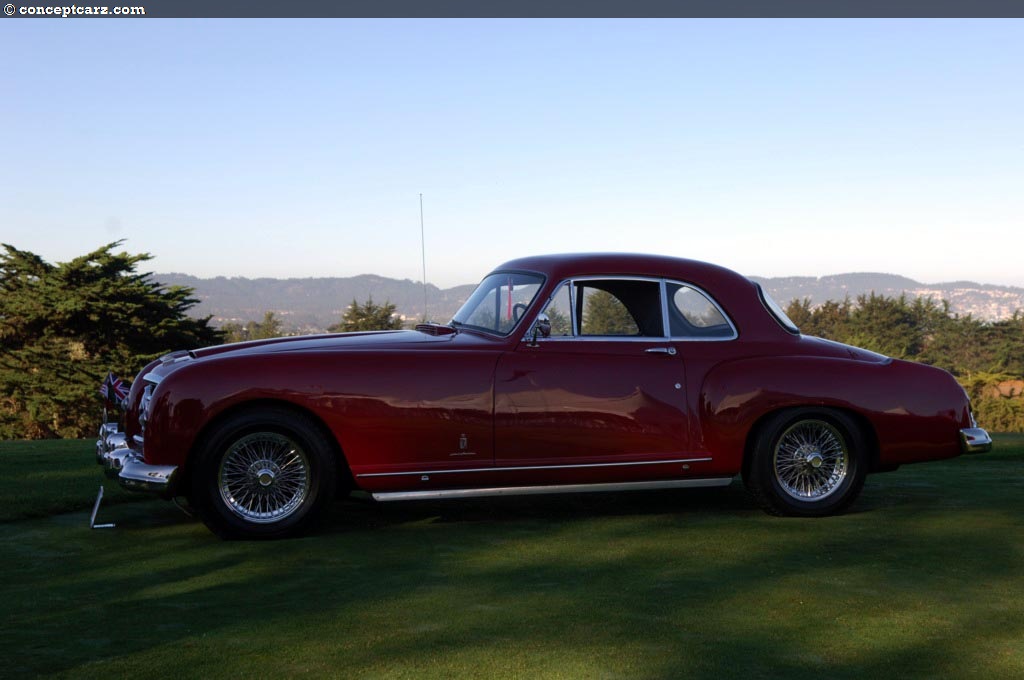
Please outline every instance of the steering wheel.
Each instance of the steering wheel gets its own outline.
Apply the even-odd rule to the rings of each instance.
[[[513,314],[513,318],[514,322],[518,322],[522,315],[528,309],[528,305],[521,303],[517,303],[512,307]]]

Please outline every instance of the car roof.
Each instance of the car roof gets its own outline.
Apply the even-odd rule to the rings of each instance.
[[[707,279],[731,278],[747,281],[745,277],[724,267],[696,260],[659,255],[632,253],[569,253],[531,256],[508,261],[496,269],[503,270],[519,269],[537,271],[556,278],[564,278],[587,275],[641,275],[672,278],[685,277]]]
[[[672,279],[697,286],[712,296],[730,317],[740,333],[748,338],[757,337],[779,338],[788,335],[765,309],[757,293],[756,285],[744,276],[725,267],[696,260],[659,255],[632,253],[569,253],[531,256],[510,260],[497,267],[494,271],[534,271],[545,275],[548,279],[546,289],[550,292],[551,287],[564,279],[588,276],[643,276]]]

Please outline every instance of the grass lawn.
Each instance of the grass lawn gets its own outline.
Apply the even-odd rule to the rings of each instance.
[[[353,677],[755,678],[1022,678],[1024,670],[1024,435],[1001,435],[993,453],[916,466],[870,477],[860,500],[843,516],[811,520],[770,518],[751,505],[738,482],[726,489],[382,504],[356,499],[337,504],[324,528],[308,538],[272,543],[223,543],[172,505],[154,500],[133,501],[110,481],[99,521],[118,523],[115,529],[89,531],[88,516],[101,476],[89,442],[0,442],[0,608],[0,676],[45,675],[80,677],[258,677],[299,675]]]

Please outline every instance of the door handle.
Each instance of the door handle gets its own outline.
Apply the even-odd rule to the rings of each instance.
[[[659,354],[666,354],[672,356],[676,355],[676,349],[673,347],[657,347],[653,348],[649,348],[645,350],[646,353]]]

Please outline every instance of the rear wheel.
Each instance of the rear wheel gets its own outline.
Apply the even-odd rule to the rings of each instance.
[[[317,425],[306,416],[277,408],[262,408],[237,414],[218,425],[201,447],[192,478],[193,501],[200,516],[210,529],[224,538],[279,538],[297,535],[308,529],[319,517],[334,495],[337,478],[333,447]]]
[[[866,473],[867,455],[865,440],[856,423],[844,413],[827,409],[793,409],[778,413],[762,426],[755,438],[751,462],[745,477],[747,488],[766,512],[779,515],[804,516],[821,516],[839,512],[855,500],[862,489]]]

